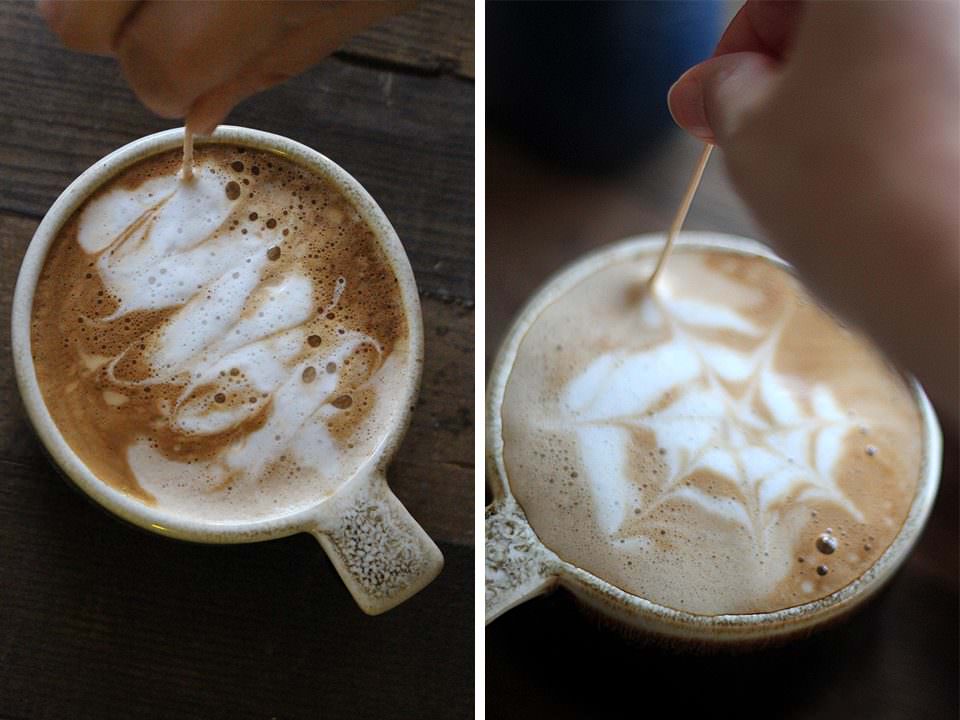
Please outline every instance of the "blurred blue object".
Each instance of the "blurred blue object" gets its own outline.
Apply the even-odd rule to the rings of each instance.
[[[666,92],[683,71],[711,55],[720,34],[724,8],[721,2],[694,0],[684,2],[491,2],[486,5],[487,128],[493,135],[517,142],[551,165],[577,173],[608,175],[627,171],[672,122],[666,104]]]

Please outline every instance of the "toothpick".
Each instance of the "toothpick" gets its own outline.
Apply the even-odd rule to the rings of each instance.
[[[184,142],[181,178],[185,180],[190,180],[193,176],[193,133],[186,125],[184,128]]]
[[[694,196],[698,188],[713,148],[713,144],[705,143],[697,165],[689,183],[684,196],[675,216],[669,231],[666,243],[661,251],[656,267],[648,282],[648,287],[652,290],[655,282],[672,250],[675,241],[681,229],[690,208]]]

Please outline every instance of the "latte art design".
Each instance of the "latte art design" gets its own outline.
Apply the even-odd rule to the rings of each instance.
[[[132,191],[118,189],[91,202],[80,218],[79,243],[88,254],[97,254],[96,266],[106,291],[120,306],[103,320],[82,318],[100,332],[140,311],[173,309],[166,322],[134,340],[117,355],[108,359],[103,370],[115,402],[123,402],[123,390],[175,383],[182,388],[177,396],[159,404],[161,417],[171,431],[189,436],[207,436],[234,430],[270,404],[284,410],[272,413],[258,429],[240,436],[216,458],[192,468],[216,488],[229,482],[232,488],[255,480],[284,454],[293,453],[301,467],[314,465],[319,451],[324,457],[326,475],[337,476],[340,456],[322,422],[325,415],[335,412],[333,396],[347,361],[360,352],[367,353],[364,375],[375,373],[382,361],[378,342],[356,331],[333,334],[317,349],[307,343],[309,320],[335,311],[348,281],[338,276],[329,302],[320,309],[314,305],[314,283],[297,265],[269,274],[268,249],[282,243],[281,229],[253,228],[244,234],[226,223],[238,201],[227,198],[224,177],[202,166],[189,183],[170,176],[149,181]],[[137,478],[175,477],[186,472],[182,462],[167,459],[145,438],[129,449],[129,461]],[[136,377],[144,365],[147,377]]]
[[[34,356],[47,403],[74,449],[105,479],[148,502],[209,518],[264,516],[333,492],[369,455],[395,407],[391,378],[405,370],[405,325],[397,282],[371,230],[348,199],[328,181],[273,155],[245,149],[198,148],[194,177],[187,182],[176,176],[176,156],[154,158],[94,195],[69,222],[45,266],[34,308]],[[44,333],[53,322],[61,333]]]
[[[734,311],[672,296],[666,283],[639,308],[648,326],[666,329],[668,339],[654,348],[636,353],[617,351],[599,356],[563,390],[563,402],[572,426],[576,427],[583,461],[592,480],[591,487],[602,531],[625,541],[646,544],[662,529],[683,530],[681,521],[656,511],[672,501],[696,505],[700,510],[747,529],[755,546],[767,557],[771,548],[786,545],[781,538],[771,543],[770,534],[787,531],[778,522],[784,502],[821,500],[842,508],[860,523],[864,516],[838,485],[835,470],[845,439],[855,427],[825,384],[816,384],[800,394],[791,389],[790,379],[776,372],[773,362],[787,317],[778,319],[770,334]],[[653,434],[664,470],[653,482],[637,482],[629,455],[634,434]],[[709,337],[725,331],[759,344],[746,353]],[[697,484],[698,473],[730,480],[721,487]],[[771,575],[772,585],[782,579]]]
[[[920,417],[904,381],[863,338],[845,329],[815,304],[785,268],[768,259],[723,250],[679,248],[669,261],[653,295],[643,291],[656,257],[610,264],[579,280],[540,312],[519,343],[502,402],[503,461],[510,488],[541,541],[561,558],[633,594],[668,607],[706,615],[764,612],[809,602],[844,587],[868,569],[895,537],[911,504],[922,469]]]

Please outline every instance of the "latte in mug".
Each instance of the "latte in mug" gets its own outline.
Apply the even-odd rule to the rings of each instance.
[[[540,541],[560,559],[630,594],[671,609],[697,615],[765,613],[816,601],[850,584],[868,571],[894,540],[911,509],[925,468],[923,421],[910,387],[867,340],[841,326],[815,303],[783,265],[767,257],[717,248],[679,247],[651,294],[646,287],[659,248],[647,245],[648,252],[631,261],[618,260],[595,270],[547,304],[532,318],[517,348],[502,395],[502,455],[505,480]]]
[[[178,178],[181,155],[175,150],[143,160],[116,176],[85,202],[64,225],[49,252],[35,292],[31,328],[33,360],[45,404],[68,444],[99,479],[150,505],[196,520],[235,522],[282,516],[332,493],[370,457],[404,402],[402,378],[414,372],[399,282],[372,228],[359,214],[349,196],[333,182],[280,155],[251,148],[213,144],[197,147],[193,178]]]

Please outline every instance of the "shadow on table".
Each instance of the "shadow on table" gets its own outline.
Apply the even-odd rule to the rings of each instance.
[[[488,717],[501,719],[549,717],[553,720],[623,714],[624,708],[666,708],[672,717],[760,717],[787,720],[956,718],[960,713],[960,652],[957,526],[960,501],[956,432],[947,428],[940,491],[925,530],[909,560],[882,593],[848,621],[801,641],[778,648],[740,654],[693,655],[664,650],[654,645],[625,640],[613,630],[598,626],[593,614],[584,613],[564,590],[529,602],[506,613],[486,628],[486,706]]]
[[[50,471],[45,479],[35,466],[6,468],[5,489],[16,495],[21,512],[0,516],[0,708],[12,717],[167,718],[468,718],[473,714],[473,547],[440,544],[447,562],[441,577],[412,600],[381,616],[369,618],[359,611],[315,540],[303,535],[253,545],[207,546],[172,541],[122,525],[76,495]]]
[[[486,657],[487,717],[503,718],[540,717],[562,718],[599,717],[607,711],[623,715],[626,708],[669,708],[671,716],[715,717],[820,718],[945,718],[958,716],[957,591],[908,568],[874,602],[846,623],[789,646],[746,654],[686,655],[623,639],[613,631],[596,627],[563,590],[515,609],[488,626]]]

